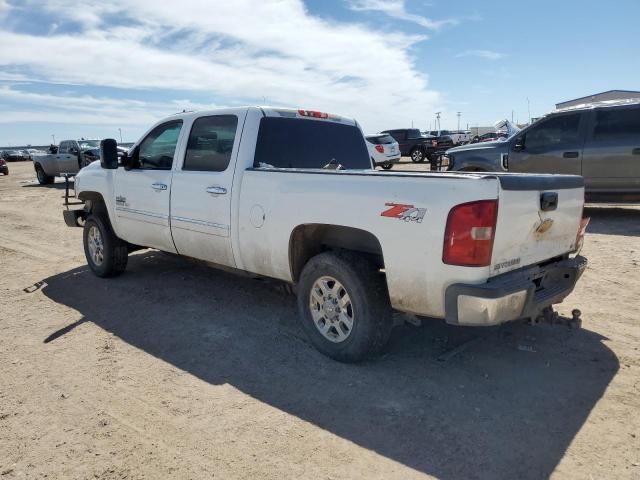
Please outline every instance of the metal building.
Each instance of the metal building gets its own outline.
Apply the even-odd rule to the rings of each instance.
[[[557,109],[561,109],[584,104],[610,100],[640,100],[640,91],[620,90],[612,90],[595,94],[555,104]]]

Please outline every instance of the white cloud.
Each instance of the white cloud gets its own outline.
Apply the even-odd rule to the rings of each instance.
[[[437,109],[441,101],[439,94],[429,89],[427,76],[417,71],[408,49],[423,37],[370,29],[363,24],[331,22],[310,15],[301,0],[216,2],[215,7],[208,0],[181,0],[179,9],[171,3],[140,0],[23,0],[21,9],[44,9],[59,26],[54,35],[40,36],[0,30],[3,48],[0,64],[11,72],[3,75],[62,84],[114,87],[158,92],[165,96],[178,91],[181,98],[188,98],[190,92],[223,99],[225,103],[261,103],[264,96],[271,104],[315,108],[355,117],[370,131],[409,125],[412,119],[418,122]],[[162,113],[165,107],[118,101],[112,106],[106,98],[83,97],[78,105],[71,100],[65,104],[85,116],[88,107],[93,110],[94,122],[112,122],[111,114],[120,121],[137,122]],[[61,98],[15,96],[15,90],[5,91],[0,100],[14,94],[13,101],[41,102],[47,113],[40,117],[58,121],[61,115],[51,115],[51,105]],[[65,33],[59,18],[80,23],[84,29],[76,34]],[[13,119],[31,118],[24,111]]]
[[[489,60],[499,60],[504,58],[508,55],[498,52],[489,50],[467,50],[456,55],[457,58],[468,57],[476,57]]]
[[[447,25],[455,25],[460,22],[456,19],[434,20],[427,17],[416,14],[408,13],[404,0],[347,0],[349,4],[350,9],[356,11],[371,11],[384,13],[390,17],[400,20],[411,22],[419,25],[425,28],[436,30]]]

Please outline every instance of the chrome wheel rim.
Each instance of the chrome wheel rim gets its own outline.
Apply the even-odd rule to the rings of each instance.
[[[44,173],[41,167],[39,167],[36,172],[37,174],[37,178],[39,182],[43,182],[44,180]]]
[[[420,150],[416,150],[412,153],[411,157],[414,162],[417,162],[421,160],[422,158],[422,153]]]
[[[104,247],[102,238],[100,230],[95,226],[90,226],[88,234],[88,244],[89,254],[93,263],[98,266],[102,264],[104,260]]]
[[[328,276],[324,276],[317,279],[313,285],[309,296],[310,308],[311,313],[314,324],[323,337],[334,343],[339,343],[345,341],[350,335],[353,329],[354,321],[354,309],[349,295],[345,288],[339,281],[332,277]]]

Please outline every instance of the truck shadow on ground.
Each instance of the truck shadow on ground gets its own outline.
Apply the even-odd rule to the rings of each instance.
[[[607,234],[611,235],[634,236],[640,236],[640,209],[629,207],[587,206],[584,210],[584,216],[592,218],[587,228],[587,233]]]
[[[214,385],[229,383],[252,397],[411,468],[442,479],[475,478],[548,478],[619,368],[617,357],[603,344],[603,337],[593,332],[562,327],[513,325],[492,329],[462,330],[435,320],[422,327],[397,327],[383,357],[357,365],[342,365],[322,356],[309,345],[298,322],[294,297],[279,291],[274,284],[207,268],[178,257],[148,252],[131,256],[128,271],[117,279],[103,280],[80,268],[45,279],[44,294],[55,302],[69,306],[84,315],[78,324],[90,321],[132,345]],[[443,362],[437,358],[472,336],[476,338],[465,351]],[[74,323],[42,340],[54,343],[61,335],[73,335]]]

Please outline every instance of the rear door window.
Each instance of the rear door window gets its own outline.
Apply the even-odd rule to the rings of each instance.
[[[603,109],[596,112],[594,129],[593,134],[593,140],[599,142],[615,141],[632,137],[636,139],[640,142],[640,107],[635,107]]]
[[[254,167],[295,168],[322,168],[328,165],[340,164],[344,169],[371,169],[371,162],[362,133],[356,126],[326,121],[272,117],[261,118],[254,160]]]
[[[189,137],[183,170],[220,172],[226,170],[229,164],[236,134],[238,120],[235,115],[220,115],[198,118],[194,123]]]

